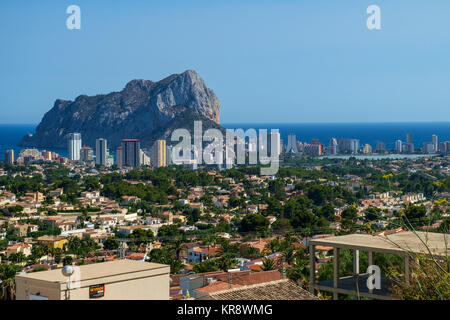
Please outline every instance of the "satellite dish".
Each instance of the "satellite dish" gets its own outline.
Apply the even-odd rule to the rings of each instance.
[[[74,273],[74,269],[73,266],[69,265],[67,265],[62,268],[62,274],[67,277],[69,277]]]

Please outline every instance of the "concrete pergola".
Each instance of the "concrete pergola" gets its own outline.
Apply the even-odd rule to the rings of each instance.
[[[411,257],[416,254],[424,254],[431,257],[443,257],[447,256],[449,252],[448,245],[448,234],[420,232],[411,232],[407,231],[389,235],[352,234],[318,239],[313,239],[309,241],[310,262],[310,289],[311,293],[315,294],[315,290],[321,290],[333,293],[333,299],[338,300],[338,294],[357,295],[373,299],[393,299],[389,294],[390,281],[385,278],[381,278],[381,289],[368,289],[366,283],[369,274],[365,273],[360,274],[359,265],[359,251],[368,251],[368,265],[374,265],[374,252],[398,255],[404,257],[404,279],[408,284],[409,280],[409,267]],[[333,279],[315,283],[315,246],[324,246],[333,247]],[[353,276],[339,278],[339,252],[340,248],[352,249],[353,253]]]

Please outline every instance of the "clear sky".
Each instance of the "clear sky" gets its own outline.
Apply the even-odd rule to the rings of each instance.
[[[121,90],[130,79],[141,78],[157,81],[168,75],[190,69],[196,70],[221,101],[221,122],[309,122],[450,121],[450,0],[425,1],[421,0],[272,0],[163,0],[159,1],[115,0],[101,1],[87,0],[27,1],[0,1],[0,123],[38,123],[57,98],[74,100],[80,94],[91,95]],[[81,7],[81,30],[67,30],[66,25],[66,8],[73,3]],[[381,8],[381,30],[368,30],[366,26],[366,8],[373,3]]]

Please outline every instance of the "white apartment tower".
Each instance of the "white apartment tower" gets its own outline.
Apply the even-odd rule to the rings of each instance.
[[[434,152],[438,152],[438,136],[435,134],[433,134],[432,137],[432,141],[434,148]]]
[[[68,156],[69,160],[75,161],[79,161],[80,159],[80,154],[82,146],[81,134],[79,133],[71,133],[69,134],[68,147]]]
[[[398,153],[402,153],[403,149],[403,147],[402,149],[403,144],[401,140],[397,140],[395,144],[395,151]]]

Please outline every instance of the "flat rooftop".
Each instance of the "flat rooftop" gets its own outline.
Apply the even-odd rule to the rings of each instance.
[[[408,231],[389,235],[352,234],[340,236],[336,236],[319,239],[314,239],[310,240],[310,244],[316,245],[337,247],[342,248],[356,249],[364,251],[369,251],[399,254],[403,254],[406,252],[430,254],[427,249],[424,243],[428,246],[433,256],[445,256],[449,253],[448,242],[449,238],[448,234],[425,232],[412,232]]]
[[[167,265],[148,262],[123,259],[114,261],[97,263],[79,266],[81,277],[80,281],[102,278],[115,275],[126,274],[137,272],[161,269],[161,271],[170,267]],[[54,282],[66,283],[67,279],[62,273],[62,268],[57,269],[32,273],[18,274],[16,277]]]

